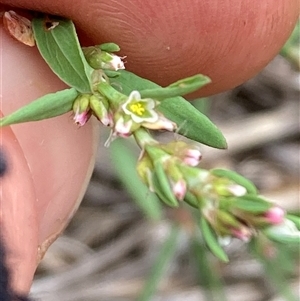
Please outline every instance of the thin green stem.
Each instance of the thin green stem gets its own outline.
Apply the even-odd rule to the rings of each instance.
[[[147,130],[141,127],[135,131],[134,132],[133,134],[136,141],[138,145],[141,149],[144,149],[146,144],[156,144],[159,142],[153,138]]]

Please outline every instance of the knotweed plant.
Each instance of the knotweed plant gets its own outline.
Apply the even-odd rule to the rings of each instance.
[[[57,18],[35,18],[30,21],[10,11],[3,15],[5,27],[13,37],[30,46],[36,45],[41,55],[56,75],[71,88],[43,96],[0,120],[2,126],[54,117],[69,112],[73,112],[74,123],[83,127],[93,115],[102,125],[110,128],[111,135],[106,142],[107,147],[117,138],[133,137],[141,150],[137,163],[138,174],[149,190],[157,195],[162,202],[171,207],[179,207],[186,203],[197,210],[198,223],[203,239],[213,254],[225,262],[229,260],[220,243],[226,239],[235,238],[247,243],[258,238],[286,244],[299,243],[300,219],[296,216],[287,214],[285,210],[259,194],[253,183],[233,171],[221,169],[206,170],[199,167],[201,153],[196,145],[181,141],[175,141],[164,145],[153,137],[153,131],[167,131],[179,133],[195,141],[217,148],[226,148],[226,141],[219,129],[206,117],[180,96],[199,89],[210,82],[209,77],[199,74],[180,80],[166,87],[161,87],[150,81],[141,78],[125,70],[124,57],[116,56],[119,49],[118,45],[111,43],[82,48],[79,43],[73,23],[69,20]]]

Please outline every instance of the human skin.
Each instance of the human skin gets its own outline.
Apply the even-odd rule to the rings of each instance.
[[[234,87],[257,73],[275,56],[291,32],[298,16],[299,8],[298,0],[273,0],[257,1],[252,0],[238,1],[213,0],[165,1],[152,0],[147,2],[140,0],[97,1],[71,0],[54,1],[16,0],[12,1],[0,0],[3,4],[65,16],[73,20],[78,28],[81,41],[85,44],[96,44],[113,41],[121,46],[122,54],[127,56],[126,68],[163,85],[196,73],[201,73],[211,76],[213,83],[196,95],[201,96],[217,93]],[[8,259],[13,275],[13,287],[20,292],[28,291],[37,263],[47,247],[65,226],[75,210],[81,197],[86,177],[90,174],[94,149],[94,135],[92,123],[79,129],[73,123],[69,114],[55,119],[5,128],[1,130],[1,142],[7,155],[11,168],[1,181],[1,229],[8,247]],[[39,57],[36,50],[17,43],[4,34],[1,27],[1,50],[2,113],[6,114],[26,103],[44,94],[65,88]]]

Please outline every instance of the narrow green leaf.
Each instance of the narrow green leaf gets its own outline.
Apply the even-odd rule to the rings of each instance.
[[[46,26],[45,19],[41,18],[32,19],[32,26],[37,46],[42,56],[55,74],[68,85],[83,93],[87,93],[91,92],[90,83],[90,77],[93,70],[86,61],[77,37],[74,25],[71,20],[62,19],[54,20],[60,23],[52,29],[47,29]]]
[[[157,162],[155,163],[154,163],[153,184],[155,188],[155,191],[158,195],[168,206],[173,207],[177,207],[179,206],[178,202],[173,193],[171,189],[170,183],[161,164],[162,163]]]
[[[177,97],[168,98],[162,101],[158,108],[165,116],[177,124],[179,128],[178,133],[191,139],[216,148],[226,148],[227,146],[226,140],[221,132],[205,115],[201,113],[187,101],[178,95]],[[128,96],[132,90],[138,90],[140,91],[159,88],[160,86],[148,80],[142,78],[132,73],[125,70],[119,70],[119,76],[110,81],[116,82],[116,87],[120,86],[120,91]]]
[[[159,87],[154,89],[152,88],[140,91],[142,98],[154,98],[160,100],[173,97],[180,96],[193,92],[199,89],[205,85],[211,82],[211,81],[208,77],[203,75],[197,74],[197,75],[180,80],[166,87]]]
[[[146,282],[143,290],[141,294],[136,301],[150,301],[155,293],[160,282],[163,277],[168,266],[174,255],[180,232],[178,226],[172,226],[171,232],[166,240],[163,244],[154,264],[150,272],[149,277]]]
[[[72,110],[72,106],[75,99],[78,95],[78,92],[73,88],[54,93],[48,94],[39,98],[32,102],[24,106],[11,114],[4,117],[0,119],[0,126],[6,126],[19,123],[32,121],[36,121],[54,117],[64,114]]]
[[[252,182],[241,175],[233,171],[224,169],[214,169],[210,170],[211,174],[215,175],[215,176],[227,178],[240,185],[246,188],[248,194],[257,194],[257,190],[255,186]]]
[[[272,204],[261,197],[253,195],[245,195],[245,196],[233,198],[230,199],[232,208],[234,208],[250,212],[260,214],[258,213],[263,213],[265,212],[272,207]]]
[[[176,123],[179,128],[178,133],[188,138],[209,146],[216,148],[223,149],[227,148],[227,144],[225,138],[219,129],[210,121],[208,117],[201,113],[196,109],[187,101],[180,97],[175,97],[177,98],[167,99],[160,104],[158,108],[166,117]]]
[[[146,186],[141,181],[138,175],[135,167],[136,163],[136,159],[132,152],[128,146],[124,139],[116,139],[110,146],[110,152],[111,160],[118,175],[122,183],[132,197],[135,202],[145,215],[147,217],[150,219],[157,220],[161,219],[162,213],[161,203],[155,194],[150,192]]]
[[[208,223],[203,216],[200,219],[200,228],[203,235],[203,237],[209,248],[214,255],[221,260],[225,262],[228,262],[229,260],[227,255],[218,242],[215,234]]]

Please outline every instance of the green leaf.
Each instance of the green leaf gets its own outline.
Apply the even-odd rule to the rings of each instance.
[[[162,216],[162,212],[161,203],[157,197],[154,193],[149,192],[148,188],[142,182],[138,175],[135,167],[136,163],[136,159],[127,143],[122,139],[116,139],[110,146],[110,152],[111,160],[118,175],[122,183],[132,197],[135,202],[146,216],[151,219],[155,220],[159,220]]]
[[[225,262],[228,262],[229,260],[227,255],[222,248],[217,240],[217,238],[211,227],[205,219],[206,218],[202,217],[200,219],[200,228],[203,235],[203,237],[207,245],[211,251],[216,257]]]
[[[36,43],[41,55],[56,75],[68,85],[83,93],[87,93],[91,92],[90,81],[91,74],[94,70],[87,63],[78,40],[73,22],[65,19],[60,19],[54,20],[60,23],[52,29],[47,30],[46,26],[45,19],[41,18],[32,19],[32,25]]]
[[[160,100],[173,97],[180,96],[193,92],[199,89],[205,85],[211,82],[210,78],[207,78],[209,77],[203,75],[197,74],[197,75],[180,80],[164,88],[163,87],[159,87],[154,89],[153,88],[142,90],[140,90],[140,95],[141,93],[142,98],[154,98]]]
[[[201,113],[187,101],[178,95],[177,97],[168,98],[162,101],[158,108],[165,116],[177,124],[179,128],[178,133],[191,139],[216,148],[226,148],[227,146],[226,141],[223,135],[220,131],[205,115]],[[120,91],[128,96],[132,90],[140,91],[159,88],[158,85],[148,80],[142,78],[132,73],[125,70],[118,70],[119,76],[111,80],[112,83],[116,83],[116,87],[120,86]]]
[[[260,213],[264,213],[265,212],[273,206],[272,204],[261,197],[253,195],[244,195],[246,196],[230,198],[231,203],[231,208],[234,208],[258,214]]]
[[[257,190],[255,186],[252,182],[241,175],[233,171],[224,169],[213,169],[209,171],[214,175],[218,177],[220,177],[227,178],[240,185],[246,188],[248,194],[257,194]]]
[[[176,123],[179,128],[178,133],[188,138],[209,146],[216,148],[223,149],[227,148],[226,140],[220,130],[210,121],[208,117],[201,113],[196,109],[187,101],[180,97],[175,97],[177,98],[167,99],[160,104],[158,108],[166,117]]]
[[[162,246],[154,264],[153,265],[149,277],[146,282],[143,290],[137,301],[150,301],[155,293],[160,282],[163,277],[168,266],[173,257],[176,250],[176,246],[178,241],[180,232],[178,226],[172,226],[171,232]]]
[[[6,126],[19,123],[32,121],[36,121],[54,117],[64,114],[72,110],[72,106],[75,99],[78,95],[78,92],[73,88],[53,93],[47,94],[24,106],[11,114],[0,119],[0,126]]]

